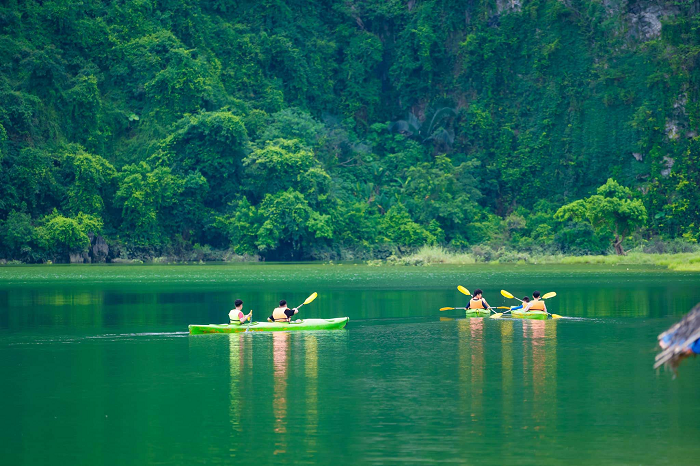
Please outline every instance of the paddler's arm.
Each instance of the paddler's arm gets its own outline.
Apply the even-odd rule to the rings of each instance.
[[[515,306],[511,307],[511,311],[516,310],[522,309],[524,307],[522,303],[521,305],[517,306]]]
[[[491,308],[490,307],[485,299],[482,298],[482,302],[485,308],[487,309]]]

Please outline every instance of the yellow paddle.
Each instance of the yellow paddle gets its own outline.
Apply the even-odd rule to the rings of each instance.
[[[547,293],[540,298],[542,299],[549,299],[556,296],[557,295],[556,292],[549,292]],[[554,314],[547,312],[551,317],[553,319],[557,319],[562,318],[562,316],[557,314]]]
[[[298,310],[304,305],[308,304],[315,300],[319,293],[315,292],[309,296],[301,305],[296,308]]]
[[[521,302],[522,303],[523,301],[517,298],[506,290],[501,290],[501,294],[505,297],[511,299],[515,299]],[[501,318],[504,313],[496,313],[489,317],[493,318],[497,318],[495,319]],[[512,308],[505,308],[510,310]],[[501,308],[503,307],[498,307]]]
[[[252,323],[252,311],[253,313],[252,309],[250,312],[250,316],[249,323],[247,327],[245,332],[249,332],[250,330],[250,326]]]
[[[460,285],[459,287],[458,285],[458,291],[459,291],[464,294],[468,296],[471,296],[471,294],[468,289]]]

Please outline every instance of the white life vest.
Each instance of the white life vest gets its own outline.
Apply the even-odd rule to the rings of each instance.
[[[241,323],[240,318],[244,315],[243,312],[236,309],[234,309],[229,312],[230,323],[233,324],[239,324]]]

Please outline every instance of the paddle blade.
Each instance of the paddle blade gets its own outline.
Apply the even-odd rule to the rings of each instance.
[[[501,318],[501,316],[504,314],[502,313],[495,313],[489,317],[492,318],[496,319]]]
[[[558,319],[563,317],[563,316],[556,314],[551,314],[553,320],[554,319]]]
[[[458,290],[462,293],[468,296],[471,296],[471,294],[468,289],[460,285],[459,287],[458,285]]]
[[[315,300],[318,294],[319,293],[315,292],[307,298],[304,302],[303,304],[305,305],[310,303]]]
[[[548,299],[556,296],[556,292],[549,292],[544,295],[543,295],[541,299]]]
[[[439,309],[441,311],[453,310],[456,308],[450,307],[444,307]]]
[[[514,296],[510,293],[505,290],[501,290],[501,294],[505,297],[510,299],[514,299]]]

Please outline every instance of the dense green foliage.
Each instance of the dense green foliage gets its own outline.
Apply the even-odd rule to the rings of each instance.
[[[32,262],[83,257],[100,234],[110,243],[109,257],[191,256],[191,251],[227,251],[273,259],[382,257],[426,244],[571,254],[599,254],[611,250],[611,233],[621,235],[615,246],[674,237],[696,242],[700,237],[700,8],[689,0],[659,3],[585,0],[467,3],[450,0],[355,0],[340,2],[262,0],[231,2],[216,0],[7,0],[0,8],[0,257]],[[595,192],[611,177],[618,194]]]
[[[614,235],[613,245],[618,256],[624,254],[623,242],[633,229],[644,224],[647,217],[647,212],[642,202],[634,197],[634,192],[628,188],[623,187],[610,178],[605,185],[599,187],[596,194],[587,198],[575,201],[560,208],[555,214],[555,218],[566,220],[570,219],[577,221],[588,220],[593,227],[599,230],[606,229]]]

